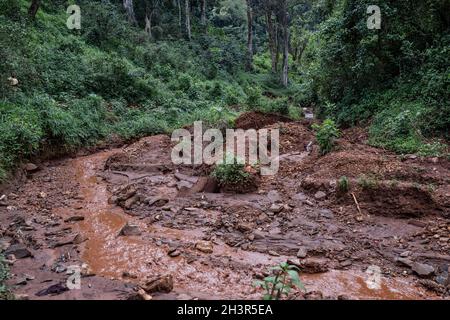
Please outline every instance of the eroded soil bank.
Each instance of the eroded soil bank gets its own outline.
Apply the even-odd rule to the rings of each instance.
[[[450,253],[450,166],[448,160],[398,156],[366,145],[364,131],[355,129],[345,132],[336,151],[321,158],[308,122],[285,122],[283,118],[259,119],[254,113],[236,122],[246,129],[253,123],[280,129],[281,141],[280,172],[274,177],[262,177],[257,190],[246,194],[222,194],[208,177],[209,167],[174,166],[170,160],[172,144],[169,137],[163,135],[145,138],[129,146],[71,159],[47,162],[29,170],[27,181],[7,191],[0,207],[0,250],[6,250],[12,274],[9,282],[16,294],[33,299],[133,299],[138,298],[171,299],[261,299],[262,292],[252,286],[253,280],[263,278],[269,268],[286,261],[300,266],[307,293],[293,293],[292,299],[448,299]],[[80,290],[66,290],[67,269],[79,265],[82,274]],[[381,269],[379,286],[372,289],[368,267]],[[346,175],[350,184],[349,192],[339,192],[338,179]],[[153,283],[147,295],[137,289]]]

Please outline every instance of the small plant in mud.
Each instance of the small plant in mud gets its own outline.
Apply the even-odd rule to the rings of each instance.
[[[256,172],[258,171],[253,168],[239,162],[235,160],[236,161],[228,161],[225,163],[217,165],[211,174],[212,177],[217,180],[219,186],[222,190],[226,191],[242,193],[248,192],[254,190],[256,186]]]
[[[349,180],[346,176],[342,176],[338,181],[338,191],[341,193],[347,193],[349,191],[350,187]]]
[[[373,189],[377,187],[378,183],[375,177],[371,176],[361,175],[358,179],[358,185],[364,189]]]
[[[262,296],[263,300],[280,300],[283,296],[288,297],[292,290],[295,288],[305,291],[305,287],[300,280],[298,272],[299,268],[293,265],[286,263],[281,263],[281,264],[271,269],[271,275],[263,279],[262,281],[260,280],[254,282],[254,286],[261,288],[265,290],[265,294]]]
[[[334,121],[330,119],[326,119],[321,125],[315,124],[313,125],[313,129],[316,130],[316,138],[320,147],[320,150],[323,156],[324,155],[332,151],[335,146],[336,142],[340,135],[340,132],[336,125]]]

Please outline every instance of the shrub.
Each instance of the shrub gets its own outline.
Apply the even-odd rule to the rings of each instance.
[[[341,193],[347,193],[349,191],[350,187],[349,181],[347,177],[345,176],[343,176],[339,178],[338,183],[338,191]]]
[[[250,181],[251,174],[245,171],[245,165],[237,163],[230,164],[224,163],[216,166],[212,173],[212,177],[214,177],[219,183],[219,185],[228,185],[235,186],[244,184]]]
[[[341,135],[333,120],[327,118],[322,125],[313,124],[313,129],[317,131],[316,138],[319,144],[321,152],[323,155],[328,153],[332,151],[335,146],[336,140]]]

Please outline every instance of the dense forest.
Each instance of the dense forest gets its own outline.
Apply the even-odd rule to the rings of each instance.
[[[1,95],[0,150],[0,177],[5,178],[6,173],[19,161],[39,153],[47,145],[56,145],[70,150],[116,136],[126,139],[167,131],[199,119],[213,123],[228,123],[242,110],[259,110],[284,114],[294,118],[301,118],[302,107],[314,107],[320,118],[333,118],[339,126],[370,125],[370,143],[402,153],[440,154],[445,148],[437,139],[448,139],[450,125],[449,82],[450,2],[446,0],[432,1],[376,1],[381,10],[381,29],[369,29],[367,8],[374,1],[288,0],[201,0],[59,1],[2,0],[0,6],[0,91]],[[74,3],[81,7],[81,29],[66,27],[68,5]]]

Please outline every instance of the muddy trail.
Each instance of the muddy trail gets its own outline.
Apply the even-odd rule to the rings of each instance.
[[[259,178],[256,192],[238,194],[221,192],[209,175],[210,167],[174,166],[170,159],[173,144],[167,135],[148,137],[126,147],[25,167],[26,179],[5,191],[0,204],[0,247],[10,264],[11,276],[8,282],[19,299],[261,299],[262,291],[252,286],[253,280],[264,278],[271,267],[286,261],[299,267],[306,292],[294,292],[290,299],[448,299],[450,284],[450,163],[445,159],[410,156],[402,157],[368,146],[366,133],[360,129],[347,130],[339,141],[336,151],[321,157],[309,121],[291,122],[284,118],[247,114],[237,120],[237,127],[276,128],[280,129],[280,169],[278,175]],[[81,289],[67,290],[66,282],[74,265],[81,271]],[[340,190],[338,180],[346,176],[350,187],[348,193]]]

